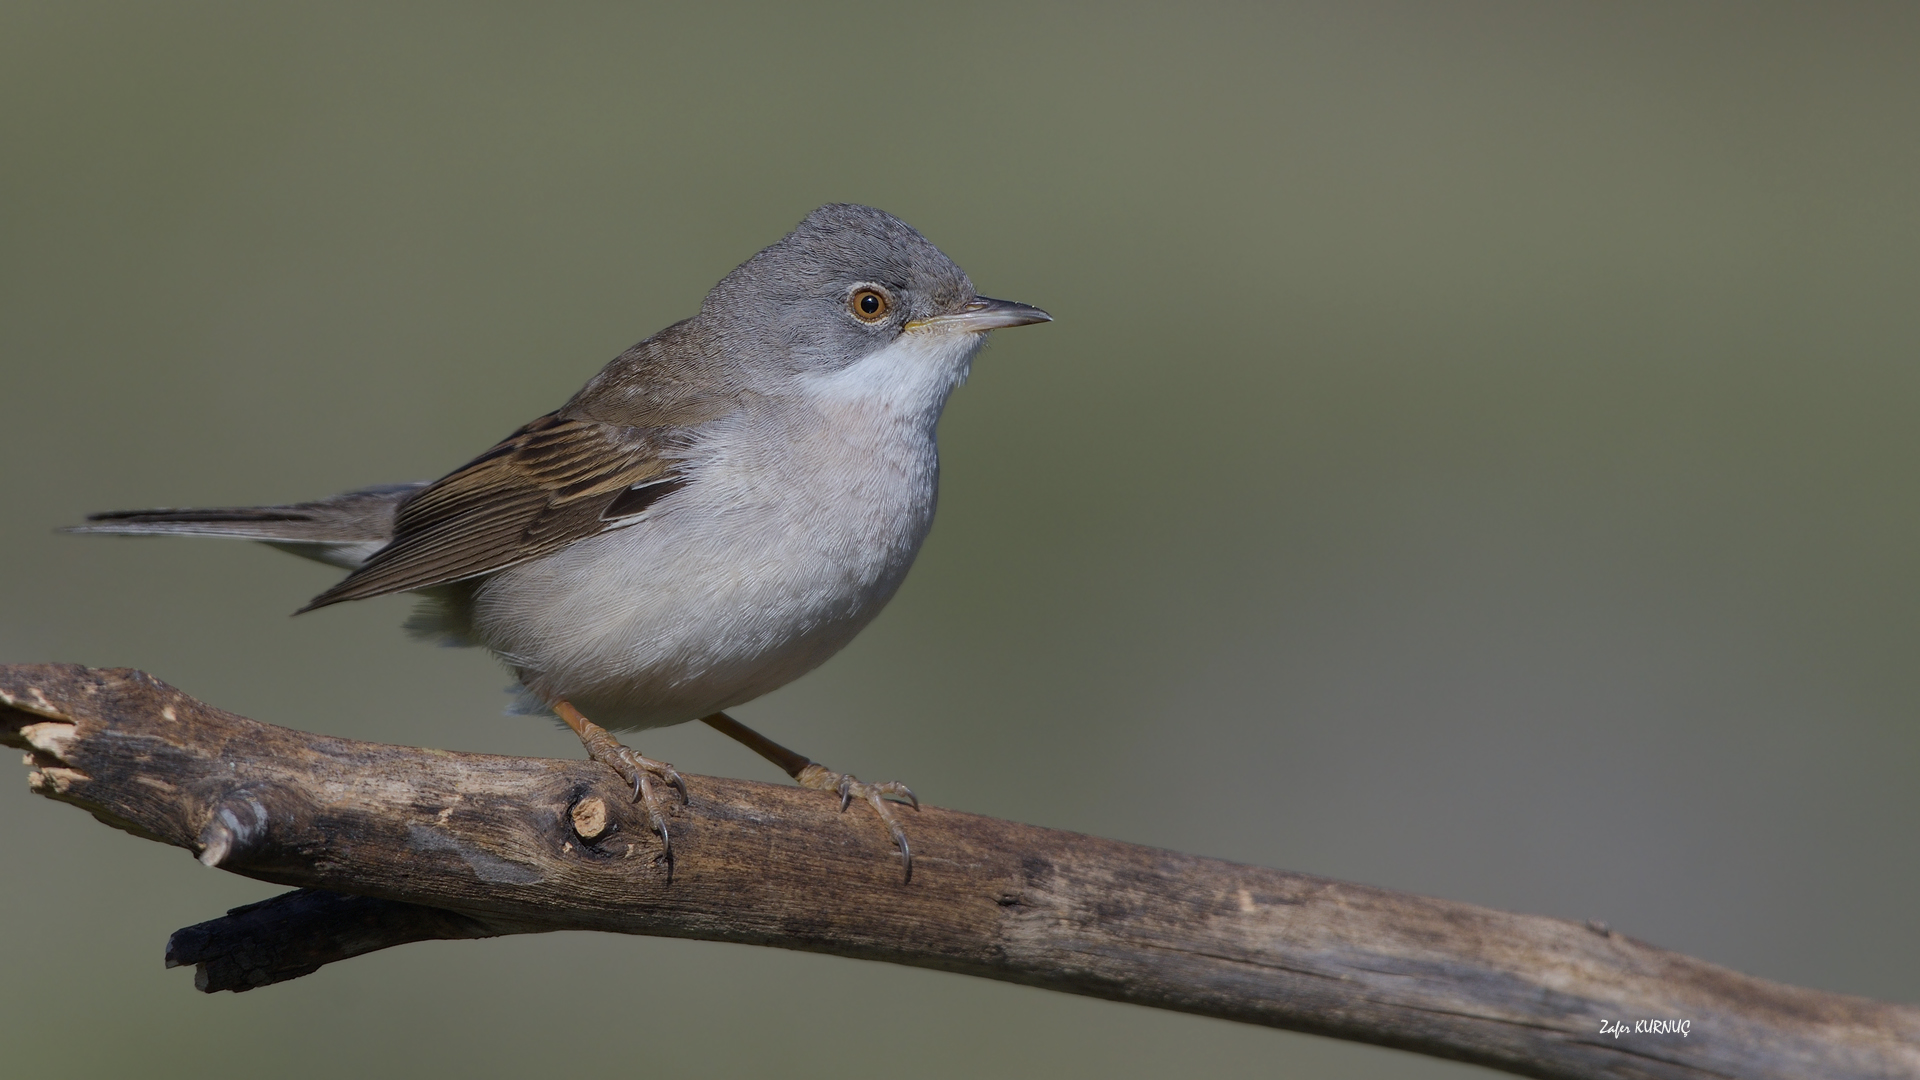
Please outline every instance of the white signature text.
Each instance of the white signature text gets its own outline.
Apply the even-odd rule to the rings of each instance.
[[[1684,1038],[1689,1036],[1691,1021],[1683,1019],[1674,1020],[1662,1019],[1644,1019],[1631,1021],[1620,1020],[1614,1021],[1602,1020],[1599,1030],[1599,1034],[1610,1035],[1617,1039],[1624,1034],[1677,1034]]]

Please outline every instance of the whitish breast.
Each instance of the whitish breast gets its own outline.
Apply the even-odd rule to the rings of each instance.
[[[481,587],[475,611],[486,643],[518,668],[527,687],[548,699],[566,697],[603,722],[632,727],[677,722],[759,696],[807,672],[833,654],[874,617],[900,584],[931,524],[938,483],[934,427],[948,395],[966,373],[978,336],[957,334],[924,341],[907,339],[837,372],[804,377],[791,398],[769,402],[711,426],[689,456],[689,483],[638,524],[576,543],[550,557],[505,570]]]

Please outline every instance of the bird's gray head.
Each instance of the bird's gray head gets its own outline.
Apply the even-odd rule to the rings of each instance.
[[[879,210],[854,204],[829,204],[810,213],[791,233],[746,261],[710,290],[702,306],[702,320],[713,326],[735,361],[770,363],[790,371],[820,371],[840,368],[912,334],[968,340],[968,355],[986,330],[1051,320],[1046,313],[1030,306],[976,296],[968,275],[909,225]]]

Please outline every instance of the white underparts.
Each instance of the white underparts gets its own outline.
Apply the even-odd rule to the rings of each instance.
[[[545,702],[566,698],[603,726],[633,729],[681,722],[755,698],[807,672],[837,651],[874,617],[898,588],[931,525],[937,486],[935,426],[950,392],[962,381],[983,334],[916,331],[842,369],[796,377],[779,396],[703,427],[682,457],[686,486],[658,500],[630,527],[616,528],[500,572],[474,586],[465,639],[482,642],[513,665],[530,693]]]

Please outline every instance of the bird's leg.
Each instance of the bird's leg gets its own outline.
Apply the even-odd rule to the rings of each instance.
[[[644,802],[651,825],[661,838],[664,857],[671,857],[670,840],[664,811],[653,790],[652,777],[656,776],[678,790],[683,804],[688,802],[687,790],[683,779],[671,765],[644,757],[621,743],[603,728],[584,717],[569,701],[561,700],[553,704],[554,710],[580,738],[591,759],[612,768],[621,778],[634,786],[634,800]]]
[[[900,782],[866,783],[849,774],[837,773],[772,741],[722,712],[703,717],[703,722],[746,746],[779,767],[805,788],[837,792],[843,813],[855,798],[866,801],[884,822],[902,857],[906,881],[911,881],[912,857],[906,834],[890,809],[889,799],[909,804],[917,811],[919,804],[913,792]]]

